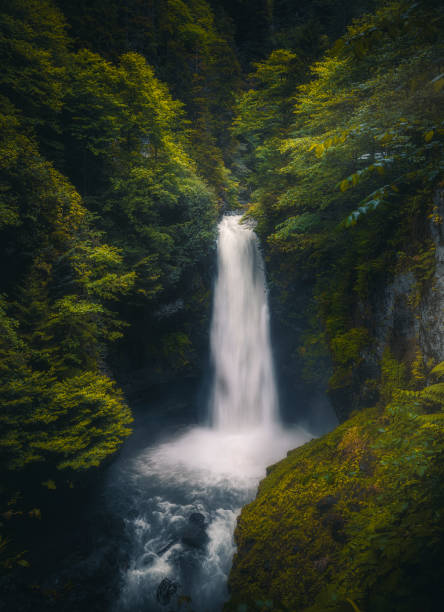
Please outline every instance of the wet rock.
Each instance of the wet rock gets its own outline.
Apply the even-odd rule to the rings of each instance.
[[[162,605],[168,605],[171,601],[171,600],[177,592],[178,588],[178,584],[175,582],[167,578],[164,578],[159,585],[156,592],[156,600]]]
[[[169,541],[169,542],[156,552],[157,556],[161,556],[167,552],[170,548],[176,544],[178,540],[177,539],[173,539]]]
[[[183,543],[194,548],[201,548],[208,542],[208,536],[205,530],[206,526],[205,521],[205,517],[200,513],[192,513],[189,518],[187,525],[184,528],[181,537]]]
[[[141,558],[140,563],[142,566],[146,568],[151,566],[156,561],[157,557],[154,553],[150,552],[152,553],[147,553]]]
[[[202,528],[203,530],[205,527],[205,518],[203,514],[196,512],[191,514],[189,518],[189,522]]]

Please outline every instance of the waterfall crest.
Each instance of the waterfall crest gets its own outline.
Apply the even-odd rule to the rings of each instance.
[[[251,427],[272,425],[278,421],[278,401],[273,369],[269,327],[269,315],[263,262],[254,230],[247,225],[240,223],[241,215],[224,216],[219,225],[218,248],[218,269],[215,290],[210,339],[214,377],[210,408],[213,427],[220,430],[243,430]]]

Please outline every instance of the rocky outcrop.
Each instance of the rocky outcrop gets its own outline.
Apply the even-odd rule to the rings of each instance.
[[[440,608],[442,600],[442,581],[440,577],[444,563],[444,526],[442,519],[444,496],[440,482],[444,476],[444,436],[441,425],[442,413],[414,413],[415,405],[408,399],[387,405],[386,409],[372,408],[363,410],[329,434],[290,452],[287,458],[269,468],[267,477],[261,482],[256,500],[242,509],[235,535],[238,548],[229,580],[231,598],[224,612],[243,609],[252,612],[267,610],[274,612],[350,612],[355,609],[370,612],[431,612]]]
[[[419,310],[419,324],[418,334],[421,347],[426,358],[430,358],[437,362],[444,361],[444,190],[438,190],[435,195],[435,209],[431,225],[431,235],[436,248],[435,255],[436,262],[435,272],[432,285],[429,290],[423,297]]]
[[[444,360],[444,228],[443,224],[444,214],[444,190],[438,190],[435,195],[435,209],[430,224],[430,235],[433,241],[435,249],[435,272],[417,300],[413,298],[418,289],[418,279],[412,271],[407,272],[396,275],[392,282],[387,286],[374,318],[375,350],[376,357],[380,360],[386,346],[391,345],[400,358],[410,358],[418,345],[425,360],[431,360],[436,363]]]
[[[360,362],[353,367],[347,384],[330,389],[329,395],[339,419],[343,422],[355,410],[375,404],[379,397],[378,384],[381,373],[381,361],[385,352],[388,348],[398,361],[408,364],[413,362],[419,353],[425,364],[434,365],[444,360],[444,190],[439,190],[435,193],[434,208],[429,225],[429,234],[433,244],[432,249],[433,255],[415,269],[415,262],[420,260],[421,255],[412,258],[402,271],[395,273],[390,282],[377,293],[371,296],[369,303],[356,302],[355,319],[368,330],[372,341],[360,353]]]

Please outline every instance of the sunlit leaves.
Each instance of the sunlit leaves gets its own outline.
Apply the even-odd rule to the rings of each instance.
[[[276,231],[272,238],[275,240],[287,240],[298,234],[304,234],[318,227],[321,221],[321,217],[315,213],[303,213],[301,215],[290,217],[284,222],[276,226]]]
[[[273,285],[281,300],[286,322],[301,308],[298,292],[301,283],[312,282],[317,302],[317,314],[322,322],[298,349],[300,356],[312,355],[311,346],[327,341],[333,354],[339,403],[359,402],[362,391],[353,380],[359,368],[359,356],[352,365],[341,364],[341,351],[333,349],[345,333],[360,321],[372,321],[372,296],[396,271],[396,250],[410,254],[408,267],[422,283],[434,269],[429,260],[428,273],[414,263],[413,254],[421,255],[428,214],[432,210],[433,193],[442,178],[444,153],[442,114],[443,103],[440,72],[442,49],[440,38],[442,12],[425,3],[391,2],[352,23],[339,43],[311,68],[311,79],[294,90],[293,118],[287,132],[264,144],[257,125],[259,138],[250,141],[261,164],[256,171],[251,213],[258,221],[258,230],[266,239]],[[302,222],[316,216],[320,221],[312,224]],[[372,355],[371,343],[362,349]],[[370,383],[376,389],[379,383],[375,380]],[[432,218],[439,222],[435,211]]]
[[[132,422],[131,414],[115,384],[106,376],[86,372],[76,377],[71,377],[47,387],[36,388],[36,401],[21,426],[11,430],[9,435],[16,442],[9,460],[11,468],[21,468],[29,463],[47,460],[56,461],[58,468],[86,469],[100,464],[106,457],[117,449],[130,432],[128,425]],[[57,490],[56,482],[51,478],[40,483],[49,490]]]
[[[431,378],[438,381],[444,379],[444,362],[441,362],[435,366],[430,373]]]
[[[49,480],[42,482],[41,484],[49,490],[56,490],[57,488],[56,484],[55,484],[54,480],[49,479]]]

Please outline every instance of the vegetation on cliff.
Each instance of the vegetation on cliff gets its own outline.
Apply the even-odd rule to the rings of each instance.
[[[375,314],[385,286],[399,273],[411,271],[421,288],[433,277],[433,245],[430,239],[430,220],[440,221],[434,209],[434,193],[442,178],[444,127],[442,120],[444,81],[440,64],[443,50],[440,38],[443,14],[435,2],[389,2],[373,14],[361,17],[348,27],[347,32],[311,69],[311,79],[297,87],[293,84],[305,76],[298,56],[288,51],[274,51],[252,76],[259,85],[240,99],[233,129],[247,151],[242,171],[250,202],[249,214],[258,221],[258,231],[264,240],[276,309],[293,342],[289,356],[292,368],[303,369],[311,381],[319,371],[319,383],[326,384],[329,376],[328,357],[334,361],[328,384],[336,409],[342,417],[365,402],[373,402],[379,371],[367,367],[363,355],[373,353],[372,360],[377,363],[381,354],[374,354]]]
[[[384,392],[390,399],[387,404],[359,411],[331,433],[290,452],[287,458],[269,468],[267,477],[261,482],[256,500],[243,509],[236,532],[238,548],[229,582],[232,598],[225,610],[249,611],[268,610],[278,611],[343,612],[355,610],[386,612],[431,611],[440,606],[442,593],[441,574],[444,560],[442,544],[444,533],[444,497],[441,484],[444,474],[444,448],[442,363],[430,373],[430,385],[418,391],[409,391],[404,367],[387,353],[384,360]]]
[[[430,319],[424,332],[418,332],[421,306],[435,290],[435,228],[441,236],[442,222],[437,195],[442,187],[444,150],[442,44],[443,11],[435,2],[388,2],[349,25],[346,34],[313,66],[309,77],[293,50],[273,50],[250,77],[257,87],[240,97],[233,128],[245,153],[239,166],[250,204],[248,215],[256,219],[264,243],[276,314],[288,340],[288,376],[294,378],[295,369],[303,371],[307,381],[327,386],[342,425],[328,435],[288,454],[288,458],[270,468],[254,502],[242,510],[236,533],[238,548],[229,582],[231,598],[226,610],[323,611],[396,611],[433,610],[441,604],[441,585],[444,499],[439,484],[443,477],[442,366],[442,353],[425,346],[424,337],[434,333]],[[392,297],[397,281],[403,295]]]

